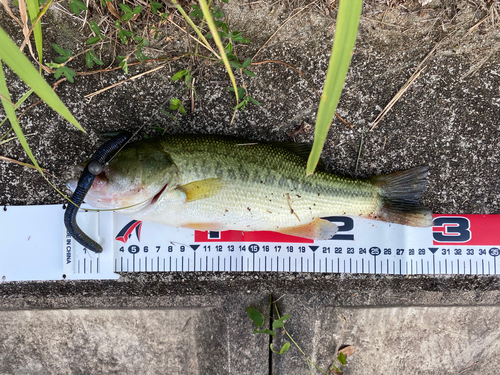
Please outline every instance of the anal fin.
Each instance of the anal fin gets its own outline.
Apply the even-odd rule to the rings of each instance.
[[[317,218],[310,223],[298,226],[293,227],[281,228],[274,231],[285,234],[290,235],[316,240],[327,240],[331,238],[338,230],[338,226],[335,224],[327,220],[319,218]]]
[[[225,230],[225,226],[223,224],[219,223],[187,223],[180,226],[183,228],[192,229],[196,230],[205,231],[221,231]]]

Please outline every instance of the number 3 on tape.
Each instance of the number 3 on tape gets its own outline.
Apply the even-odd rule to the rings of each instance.
[[[462,243],[467,242],[471,239],[470,222],[468,218],[462,217],[439,217],[434,219],[433,233],[433,237],[434,241],[444,243]]]

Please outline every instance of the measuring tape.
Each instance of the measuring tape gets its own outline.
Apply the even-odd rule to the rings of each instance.
[[[339,216],[326,218],[338,225],[339,231],[331,240],[315,241],[273,232],[245,232],[237,231],[207,232],[172,228],[157,224],[137,221],[117,213],[107,212],[81,212],[78,216],[80,227],[91,237],[103,245],[104,252],[100,254],[87,251],[67,234],[62,221],[63,213],[61,206],[30,206],[26,207],[9,207],[0,216],[0,227],[21,227],[22,231],[7,231],[7,241],[0,244],[0,254],[4,260],[0,265],[0,275],[5,281],[22,280],[95,279],[118,278],[116,272],[195,272],[199,271],[232,272],[310,272],[409,275],[471,274],[478,275],[493,275],[500,272],[497,258],[500,254],[500,215],[435,215],[434,226],[430,228],[416,228],[355,217]]]

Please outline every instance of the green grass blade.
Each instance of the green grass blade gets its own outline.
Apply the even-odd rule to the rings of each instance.
[[[42,35],[41,22],[39,21],[33,29],[33,33],[35,38],[35,43],[38,56],[39,62],[42,63]],[[33,25],[38,16],[39,12],[39,4],[38,0],[26,0],[31,23]]]
[[[220,57],[211,47],[209,43],[206,38],[202,34],[200,29],[196,26],[189,16],[179,4],[176,0],[172,0],[172,2],[180,13],[182,14],[186,21],[193,29],[197,34],[201,40],[210,51],[218,58],[220,58]]]
[[[0,59],[4,60],[7,65],[43,100],[54,110],[80,130],[85,131],[59,98],[26,57],[19,50],[2,28],[0,28]]]
[[[235,78],[233,73],[223,45],[218,33],[217,28],[210,13],[210,11],[207,2],[204,0],[199,0],[200,8],[202,11],[205,19],[212,35],[213,39],[219,50],[220,54],[225,66],[233,86],[236,98],[236,106],[239,102],[239,97],[237,88]]]
[[[313,173],[319,160],[340,96],[348,69],[350,62],[352,53],[356,38],[362,6],[362,0],[341,0],[339,6],[335,36],[326,80],[318,111],[315,132],[315,136],[313,146],[308,160],[306,174],[310,175]]]
[[[28,99],[33,92],[33,89],[32,89],[28,91],[23,95],[21,99],[20,98],[14,106],[14,110],[18,109],[25,101],[27,99]],[[0,128],[4,123],[6,120],[7,122],[7,117],[5,117],[0,123]],[[3,135],[0,139],[0,140],[4,137]]]
[[[24,101],[33,93],[33,89],[31,89],[25,93],[16,103],[15,105],[15,109],[19,108]]]
[[[36,168],[41,172],[41,168],[39,166],[30,149],[25,137],[19,124],[16,116],[14,106],[10,101],[10,94],[8,90],[6,82],[2,64],[0,59],[0,94],[9,100],[2,98],[0,99],[12,127],[23,148],[33,163]]]
[[[2,136],[0,139],[0,145],[2,145],[18,138],[14,136],[14,137],[9,138],[5,140],[4,141]]]
[[[14,110],[17,110],[21,105],[33,92],[33,90],[31,89],[23,95],[14,106]],[[8,118],[6,116],[0,123],[0,127],[3,125]]]

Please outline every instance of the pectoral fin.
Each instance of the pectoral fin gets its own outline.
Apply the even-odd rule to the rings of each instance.
[[[317,240],[327,240],[331,238],[338,230],[338,226],[336,224],[324,219],[318,218],[311,222],[311,223],[294,227],[282,228],[275,230],[278,232],[285,234],[290,235]]]
[[[211,197],[217,194],[220,190],[222,186],[221,181],[217,178],[211,178],[203,180],[195,181],[181,186],[177,188],[185,193],[186,198],[185,203],[207,198]]]

